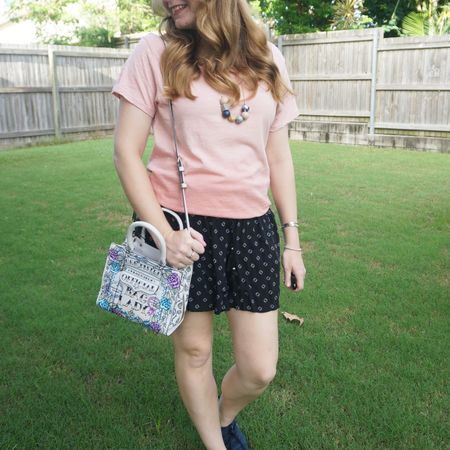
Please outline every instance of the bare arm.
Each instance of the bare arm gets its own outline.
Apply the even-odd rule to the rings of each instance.
[[[294,169],[290,149],[288,137],[288,126],[274,132],[270,133],[266,149],[267,153],[270,170],[270,182],[272,194],[282,223],[293,221],[297,221],[297,204],[295,178]],[[297,279],[297,287],[296,291],[303,289],[304,281],[304,277],[306,272],[301,253],[290,250],[284,250],[282,259],[284,270],[285,282],[286,287],[291,287],[291,274],[295,275]],[[300,245],[298,231],[297,227],[287,227],[283,229],[285,243],[288,247],[299,248]]]
[[[175,232],[167,221],[158,202],[145,166],[142,161],[142,156],[145,149],[151,125],[151,118],[141,110],[125,100],[121,98],[118,119],[115,130],[114,163],[125,193],[131,205],[141,219],[154,225],[164,236],[167,246],[167,259],[170,264],[176,267],[180,267],[191,264],[198,259],[198,254],[203,253],[205,244],[202,235],[194,230],[191,230],[191,236],[187,233]],[[197,253],[190,261],[185,255],[190,255],[193,250]]]
[[[170,232],[171,228],[164,215],[157,200],[145,167],[142,161],[142,156],[145,149],[151,124],[151,118],[139,109],[123,99],[121,99],[118,119],[115,130],[114,155],[114,163],[122,185],[131,205],[141,219],[151,223],[166,237]]]

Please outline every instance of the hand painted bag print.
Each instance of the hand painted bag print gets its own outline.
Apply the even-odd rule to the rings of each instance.
[[[169,335],[181,324],[186,310],[192,273],[192,265],[182,269],[175,269],[166,264],[166,246],[163,236],[153,225],[142,221],[136,221],[129,226],[125,242],[121,244],[111,243],[108,253],[96,304],[103,309],[142,325],[158,334]],[[143,232],[141,237],[134,235],[136,227],[142,227],[142,232],[147,229],[159,246],[159,250],[145,243]],[[162,208],[177,218],[180,229],[184,228],[179,216],[174,211]]]

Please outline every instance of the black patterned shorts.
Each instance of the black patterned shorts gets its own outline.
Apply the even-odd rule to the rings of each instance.
[[[269,209],[263,216],[247,219],[237,219],[221,218],[189,214],[190,227],[201,233],[207,245],[204,252],[194,264],[187,310],[192,311],[213,311],[217,314],[232,308],[254,312],[265,312],[279,309],[279,283],[280,261],[279,236],[273,212]],[[176,221],[171,215],[166,213],[166,218],[174,229],[178,228]],[[154,245],[152,240],[146,231],[146,242]],[[185,225],[184,213],[177,212]]]

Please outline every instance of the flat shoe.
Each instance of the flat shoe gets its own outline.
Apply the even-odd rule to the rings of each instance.
[[[221,427],[222,435],[224,441],[225,447],[229,450],[249,450],[248,444],[235,419],[231,423],[231,424],[225,427]]]

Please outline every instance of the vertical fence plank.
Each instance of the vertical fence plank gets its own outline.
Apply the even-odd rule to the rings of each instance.
[[[278,37],[277,46],[281,53],[283,52],[283,36],[280,36]]]
[[[57,72],[57,60],[54,49],[51,47],[48,48],[49,72],[49,77],[52,89],[52,97],[53,115],[54,133],[56,138],[60,139],[62,135],[61,133],[60,118],[60,101],[58,85]]]
[[[372,73],[371,87],[370,104],[370,114],[369,133],[371,137],[375,134],[375,125],[376,103],[376,98],[377,92],[376,87],[377,83],[378,59],[378,55],[379,33],[376,28],[373,32],[372,55],[371,69]]]

